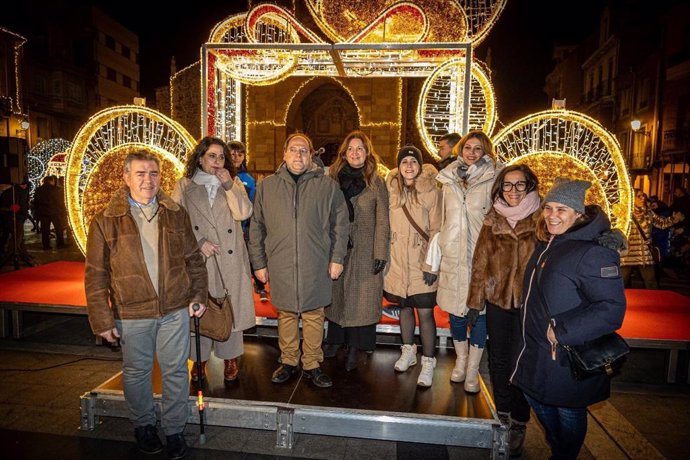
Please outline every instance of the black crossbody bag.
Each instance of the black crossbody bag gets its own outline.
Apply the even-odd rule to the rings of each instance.
[[[624,356],[629,353],[629,347],[623,338],[616,331],[586,342],[582,345],[574,346],[559,344],[567,351],[570,364],[571,371],[573,375],[577,380],[581,380],[591,376],[604,374],[611,376],[615,370],[622,363]],[[547,303],[540,286],[541,269],[538,269],[536,287],[542,302],[550,318],[553,318],[548,307]]]

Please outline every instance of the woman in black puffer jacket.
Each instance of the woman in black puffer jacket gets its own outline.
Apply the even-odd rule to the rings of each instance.
[[[622,324],[625,312],[626,302],[620,268],[620,257],[616,249],[623,246],[625,241],[621,232],[611,230],[609,220],[598,206],[584,206],[584,196],[591,183],[579,180],[565,180],[558,178],[544,200],[542,218],[537,225],[537,237],[541,240],[530,260],[525,271],[523,319],[523,346],[510,381],[522,389],[545,431],[554,459],[576,459],[587,432],[587,406],[608,398],[610,393],[609,376],[598,375],[578,380],[572,375],[566,350],[561,345],[578,345],[617,330]]]

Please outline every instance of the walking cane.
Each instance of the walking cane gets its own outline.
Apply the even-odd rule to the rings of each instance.
[[[206,443],[206,438],[204,428],[204,414],[205,404],[203,400],[202,380],[203,374],[201,359],[200,327],[200,319],[198,316],[194,316],[195,335],[196,361],[198,380],[199,385],[196,405],[197,405],[199,413],[199,423],[200,429],[199,444],[202,445]],[[197,303],[193,303],[192,308],[195,312],[199,310],[201,306]]]

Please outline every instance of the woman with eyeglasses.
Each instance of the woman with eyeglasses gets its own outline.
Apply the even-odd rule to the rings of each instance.
[[[504,426],[509,427],[511,457],[521,455],[525,437],[526,425],[530,417],[530,407],[521,390],[511,385],[509,379],[521,346],[521,333],[520,310],[522,306],[522,284],[526,265],[537,244],[536,225],[541,213],[538,191],[538,179],[528,165],[508,165],[498,176],[491,190],[493,206],[486,216],[475,247],[467,304],[469,308],[486,315],[489,344],[489,368],[494,398],[499,419]]]
[[[184,206],[189,215],[194,233],[201,251],[205,257],[208,274],[209,295],[223,300],[226,287],[232,300],[233,326],[229,339],[224,342],[218,342],[206,337],[201,336],[201,358],[197,357],[195,347],[191,347],[190,355],[193,360],[201,359],[202,375],[197,375],[197,365],[192,366],[192,381],[201,381],[204,377],[206,365],[212,351],[219,358],[224,360],[224,380],[228,382],[236,380],[239,370],[237,358],[243,354],[243,331],[255,325],[255,318],[251,276],[248,254],[242,230],[242,222],[252,215],[252,204],[230,158],[230,150],[223,140],[208,136],[201,139],[188,155],[184,176],[177,182],[172,196],[175,201]]]
[[[629,288],[633,270],[637,270],[644,284],[645,289],[659,289],[655,271],[655,264],[650,243],[653,228],[665,229],[684,219],[683,213],[676,212],[669,217],[663,217],[655,213],[649,208],[647,195],[642,190],[634,189],[635,195],[632,217],[632,222],[628,236],[629,251],[621,257],[621,270],[625,286]]]
[[[450,314],[451,333],[456,354],[456,362],[450,378],[451,382],[464,382],[465,392],[479,393],[479,367],[487,336],[485,316],[467,308],[467,297],[475,245],[486,214],[492,206],[491,191],[495,180],[503,165],[496,162],[492,143],[489,137],[481,131],[470,131],[456,145],[457,159],[439,173],[436,180],[442,184],[443,202],[443,220],[440,231],[431,241],[426,261],[432,271],[425,275],[426,284],[433,284],[438,273],[437,305]],[[468,322],[471,329],[468,346]]]
[[[380,320],[382,312],[381,303],[383,288],[383,271],[389,258],[390,229],[389,224],[389,200],[387,188],[377,171],[378,159],[368,135],[360,131],[353,131],[346,136],[338,150],[338,156],[327,172],[339,185],[347,204],[349,219],[349,240],[342,276],[333,282],[332,303],[325,311],[328,320],[327,343],[325,350],[325,357],[334,357],[340,345],[347,344],[348,350],[345,368],[348,372],[358,367],[358,350],[374,351],[376,343],[376,326]]]

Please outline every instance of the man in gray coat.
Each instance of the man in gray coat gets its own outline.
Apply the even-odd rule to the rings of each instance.
[[[278,329],[281,364],[272,375],[273,383],[284,383],[296,373],[300,359],[299,334],[299,319],[302,319],[303,341],[301,359],[304,378],[310,378],[316,387],[332,387],[331,377],[322,372],[320,365],[323,360],[322,346],[324,319],[324,307],[331,303],[332,281],[340,277],[347,248],[349,220],[344,196],[336,182],[324,174],[323,169],[312,162],[313,152],[312,142],[305,134],[296,133],[289,136],[284,145],[284,161],[275,174],[264,179],[257,187],[254,203],[254,213],[251,220],[249,249],[251,264],[259,281],[270,283],[273,304],[278,309]]]

